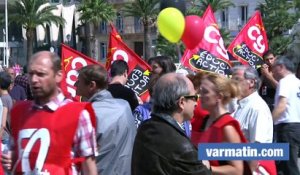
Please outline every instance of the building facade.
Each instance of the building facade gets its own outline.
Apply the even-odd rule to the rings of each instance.
[[[53,25],[44,27],[37,27],[36,32],[36,41],[34,44],[34,48],[44,48],[51,47],[58,51],[61,42],[65,43],[78,50],[78,51],[82,51],[83,47],[81,39],[82,35],[80,28],[81,23],[79,20],[80,13],[76,10],[78,6],[83,0],[49,0],[49,3],[56,5],[59,9],[54,12],[55,15],[62,16],[66,21],[65,27]],[[109,0],[117,10],[117,16],[114,24],[123,39],[129,47],[135,51],[138,55],[143,56],[144,45],[143,26],[139,18],[129,17],[125,17],[120,10],[124,5],[126,3],[131,3],[135,0]],[[218,24],[223,28],[227,28],[233,37],[234,37],[252,15],[259,3],[264,2],[261,0],[232,0],[236,7],[230,7],[224,10],[216,12],[215,14]],[[12,61],[23,65],[25,64],[24,59],[26,44],[26,38],[24,30],[22,30],[20,26],[16,26],[10,25],[8,30],[9,40],[9,47],[11,51],[10,58]],[[109,26],[106,22],[101,22],[96,36],[100,47],[99,55],[97,60],[101,62],[105,62],[108,50]],[[157,35],[157,31],[154,26],[151,32],[152,44],[152,48],[155,49]],[[1,14],[4,14],[4,4],[5,0],[0,0],[0,10]],[[0,32],[0,41],[3,37],[4,32]],[[9,13],[14,13],[13,9],[9,9]],[[9,0],[10,4],[13,0]]]

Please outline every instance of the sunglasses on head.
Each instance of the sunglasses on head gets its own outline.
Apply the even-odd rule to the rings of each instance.
[[[182,96],[186,99],[192,99],[196,101],[198,101],[200,98],[200,94],[196,94],[194,95],[188,95]]]

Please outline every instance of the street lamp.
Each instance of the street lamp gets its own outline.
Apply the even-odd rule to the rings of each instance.
[[[10,48],[10,54],[12,59],[16,58],[15,57],[15,49],[18,49],[13,47],[17,47],[17,44],[15,42],[15,37],[13,34],[11,38],[12,46]],[[16,62],[17,64],[19,63],[17,62]]]
[[[67,43],[70,47],[71,36],[72,35],[68,34],[66,35]]]
[[[240,23],[238,26],[238,30],[239,32],[242,28],[242,25]]]
[[[55,51],[55,49],[52,45],[49,49],[50,52],[54,53]]]
[[[3,33],[3,44],[4,42],[3,49],[3,65],[6,66],[6,32],[4,27],[2,31]]]
[[[8,44],[8,4],[7,0],[5,0],[5,56],[6,54],[4,62],[7,67],[9,66],[9,59]]]
[[[239,16],[237,19],[237,25],[238,33],[240,31],[242,27],[241,22],[241,20]]]

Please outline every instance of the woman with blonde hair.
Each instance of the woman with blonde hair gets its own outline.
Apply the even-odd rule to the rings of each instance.
[[[231,117],[227,110],[227,104],[234,98],[239,95],[239,91],[237,85],[229,79],[221,75],[210,73],[205,75],[201,81],[200,90],[201,102],[202,108],[208,111],[209,113],[205,118],[204,116],[201,126],[198,128],[193,128],[191,139],[194,144],[197,145],[203,143],[218,143],[222,142],[233,143],[242,143],[246,141],[240,128],[238,121]],[[240,175],[245,174],[245,172],[249,172],[248,167],[244,165],[243,161],[239,160],[221,161],[211,160],[210,163],[213,174],[217,174]]]

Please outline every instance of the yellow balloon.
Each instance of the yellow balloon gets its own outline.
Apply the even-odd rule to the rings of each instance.
[[[185,20],[183,15],[178,9],[171,7],[170,7],[162,10],[159,14],[157,19],[157,23],[158,29],[162,36],[163,36],[169,41],[173,43],[177,43],[181,38],[183,34],[185,26]]]

